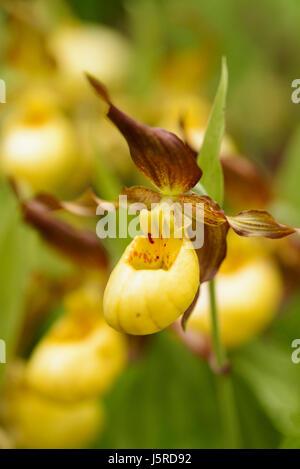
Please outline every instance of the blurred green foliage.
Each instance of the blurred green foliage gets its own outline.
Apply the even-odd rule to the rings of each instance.
[[[19,206],[10,186],[2,181],[0,181],[0,201],[1,213],[0,236],[0,257],[1,261],[0,278],[0,338],[6,342],[6,360],[9,361],[14,349],[22,322],[23,304],[27,276],[30,266],[30,249],[28,249],[30,240],[30,231],[22,222]],[[0,364],[0,385],[5,368],[5,364]]]
[[[212,97],[215,90],[219,64],[222,56],[227,56],[230,75],[228,129],[236,138],[242,149],[249,157],[257,160],[278,161],[279,154],[299,116],[299,107],[291,102],[291,81],[299,75],[298,51],[300,46],[299,26],[300,22],[300,6],[298,0],[261,0],[259,4],[241,0],[229,0],[223,3],[216,0],[185,0],[135,0],[125,1],[103,2],[92,0],[83,3],[75,0],[69,0],[70,4],[82,18],[109,22],[114,25],[122,17],[122,25],[134,41],[137,55],[135,73],[131,86],[143,94],[149,85],[153,87],[157,69],[162,59],[173,52],[198,48],[204,55],[209,57],[207,80],[199,84],[199,92]]]

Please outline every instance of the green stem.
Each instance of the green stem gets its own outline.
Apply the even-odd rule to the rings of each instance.
[[[220,334],[217,310],[217,304],[216,299],[214,278],[209,282],[210,306],[212,330],[212,335],[213,347],[218,369],[220,373],[216,375],[216,381],[220,406],[222,424],[224,439],[224,446],[227,448],[240,448],[240,434],[239,423],[235,403],[235,398],[231,374],[228,372],[225,373],[225,368],[227,364],[227,358],[220,338]]]
[[[212,334],[213,346],[218,367],[221,368],[226,365],[226,358],[225,354],[220,338],[219,323],[218,321],[217,308],[215,290],[215,282],[213,278],[209,283],[210,303],[211,320],[212,326]]]

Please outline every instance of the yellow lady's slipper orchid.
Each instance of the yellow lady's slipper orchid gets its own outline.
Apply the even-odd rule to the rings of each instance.
[[[91,397],[107,391],[125,365],[127,352],[126,342],[123,336],[115,331],[106,324],[104,320],[94,313],[85,310],[71,312],[66,318],[60,319],[36,347],[28,363],[26,371],[26,378],[27,384],[41,393],[52,398],[69,401]]]
[[[216,277],[216,292],[221,339],[224,345],[229,348],[238,346],[246,342],[261,332],[272,320],[276,314],[282,293],[282,285],[280,276],[276,266],[265,250],[263,251],[257,240],[246,238],[238,238],[234,234],[234,238],[229,236],[228,243],[229,253]],[[208,285],[204,284],[201,288],[201,293],[192,314],[187,323],[188,329],[200,332],[207,336],[211,334],[210,309],[210,302]]]
[[[23,388],[13,392],[6,403],[8,416],[8,425],[18,448],[33,449],[69,449],[86,447],[93,439],[103,426],[104,422],[104,410],[101,403],[98,399],[84,400],[73,403],[64,403],[49,399],[28,388]]]
[[[162,202],[165,197],[170,197],[183,208],[186,203],[193,209],[188,217],[195,226],[203,231],[205,240],[203,245],[197,248],[197,253],[188,237],[176,238],[177,229],[182,230],[185,224],[178,226],[171,217],[167,222],[171,228],[170,236],[164,237],[163,228],[158,237],[151,236],[151,231],[144,236],[137,236],[127,248],[111,275],[104,294],[103,311],[107,322],[117,330],[137,335],[150,334],[165,328],[190,308],[197,292],[199,283],[199,270],[201,269],[200,282],[208,281],[214,277],[226,255],[226,240],[229,228],[242,237],[264,237],[276,239],[298,232],[295,228],[278,223],[269,213],[263,210],[245,210],[234,216],[227,216],[217,203],[209,197],[197,194],[193,189],[203,174],[197,163],[194,150],[174,134],[163,129],[146,125],[132,118],[114,105],[105,86],[95,77],[87,73],[87,78],[96,93],[107,106],[106,114],[126,139],[132,159],[139,170],[155,186],[156,190],[136,186],[128,189],[124,188],[121,194],[128,196],[129,202],[144,203],[148,209],[153,202]],[[141,227],[147,226],[149,221],[148,213],[142,212]],[[160,227],[160,215],[156,213],[155,216]],[[202,215],[202,221],[197,222],[197,214]],[[59,202],[55,206],[62,207]]]
[[[152,228],[157,228],[156,237],[138,236],[130,243],[111,275],[105,291],[103,305],[105,318],[109,324],[117,330],[136,335],[152,334],[167,327],[188,309],[196,294],[199,283],[199,265],[197,256],[190,240],[173,237],[171,233],[168,238],[162,236],[166,225],[172,225],[168,212],[166,217],[162,216],[163,204],[150,212],[143,210],[140,218],[141,228],[148,231],[148,223],[152,220]],[[174,225],[170,230],[174,233]]]
[[[60,188],[78,164],[78,152],[72,127],[66,118],[54,108],[48,95],[37,91],[27,95],[16,114],[11,115],[4,124],[1,148],[1,166],[4,172],[35,190],[54,190]]]

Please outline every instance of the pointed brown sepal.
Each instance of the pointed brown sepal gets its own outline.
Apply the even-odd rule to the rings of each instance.
[[[62,209],[70,212],[77,215],[82,216],[95,216],[98,207],[101,207],[103,210],[108,211],[114,210],[117,206],[117,202],[108,202],[103,200],[96,196],[92,189],[87,189],[80,197],[72,201],[61,201],[56,197],[50,194],[46,193],[41,193],[36,196],[35,200],[41,203],[50,210],[58,210]]]
[[[282,238],[298,231],[297,229],[278,223],[274,218],[274,217],[264,210],[249,210],[240,212],[237,216],[228,216],[227,219],[230,226],[239,235],[247,237],[264,237],[274,239]]]
[[[94,77],[88,74],[87,75],[88,80],[96,92],[105,102],[109,104],[108,117],[123,135],[127,142],[132,159],[140,171],[163,193],[169,195],[177,194],[188,191],[198,182],[202,174],[201,170],[198,166],[193,153],[189,147],[180,139],[174,134],[165,130],[148,126],[132,118],[117,108],[111,101],[105,87]]]

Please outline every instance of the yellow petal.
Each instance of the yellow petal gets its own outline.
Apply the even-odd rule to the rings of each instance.
[[[197,291],[199,282],[199,266],[196,254],[189,240],[173,239],[150,239],[142,237],[136,237],[127,248],[111,275],[104,294],[104,301],[103,305],[104,315],[108,323],[117,330],[136,335],[150,334],[165,328],[177,319],[191,304]]]

